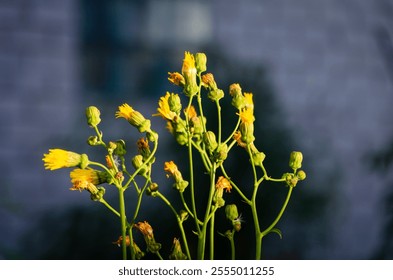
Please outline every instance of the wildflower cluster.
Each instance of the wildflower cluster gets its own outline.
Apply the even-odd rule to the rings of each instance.
[[[180,236],[172,236],[172,251],[166,256],[170,259],[214,259],[215,245],[215,217],[217,211],[224,211],[230,227],[222,235],[230,240],[231,258],[236,259],[236,250],[235,235],[241,233],[243,219],[236,204],[226,204],[226,199],[235,192],[251,210],[254,227],[255,259],[261,259],[262,238],[271,232],[281,235],[281,231],[276,227],[287,206],[294,188],[298,183],[306,178],[306,173],[302,169],[303,154],[295,150],[289,156],[289,167],[293,172],[286,172],[279,178],[269,177],[264,165],[266,155],[256,147],[255,120],[253,93],[243,92],[239,84],[235,83],[229,86],[228,95],[218,85],[212,73],[207,72],[207,56],[202,53],[192,54],[186,51],[180,72],[168,72],[168,80],[180,88],[179,93],[167,92],[159,98],[157,111],[153,116],[161,117],[166,123],[166,127],[180,146],[178,152],[186,154],[189,162],[178,167],[171,158],[163,164],[163,169],[180,199],[180,209],[176,209],[171,201],[160,191],[159,184],[154,180],[153,167],[156,162],[156,155],[159,139],[158,134],[152,129],[150,120],[126,103],[119,106],[114,116],[125,120],[141,134],[136,144],[137,153],[129,157],[126,142],[122,139],[106,141],[98,127],[101,121],[99,109],[92,105],[85,110],[87,123],[95,133],[86,140],[89,145],[103,148],[107,154],[99,161],[94,161],[86,155],[57,148],[49,150],[43,158],[45,168],[51,170],[62,168],[71,168],[70,175],[71,186],[69,190],[87,191],[93,201],[101,202],[119,219],[120,229],[113,232],[119,238],[113,243],[121,247],[123,259],[142,259],[147,253],[156,255],[159,260],[163,258],[160,252],[162,246],[155,238],[152,227],[145,216],[140,222],[140,211],[146,194],[152,198],[159,198],[173,214],[177,222]],[[258,215],[258,204],[256,198],[260,185],[265,181],[277,182],[288,188],[287,196],[276,218],[265,228],[261,228]],[[238,148],[243,150],[248,156],[253,175],[249,183],[253,190],[251,195],[247,195],[226,172],[225,163],[232,150]],[[225,136],[222,130],[222,109],[219,101],[226,97],[231,99],[232,108],[226,108],[225,114],[226,118],[232,116],[237,122],[231,133]],[[215,104],[217,116],[212,125],[204,115],[203,106],[206,99]],[[105,200],[105,193],[108,188],[118,191],[119,205],[114,207]],[[124,194],[126,190],[135,191],[137,198],[137,203],[128,207]],[[209,182],[206,186],[197,186],[196,174],[208,174]],[[193,222],[193,235],[186,234],[183,222]],[[203,164],[203,170],[198,170],[194,167],[195,153]],[[134,236],[141,233],[145,242],[144,247],[137,243]],[[199,187],[209,190],[207,197],[200,197]],[[196,242],[195,252],[191,252],[189,242]],[[197,201],[203,200],[205,207],[201,208]]]

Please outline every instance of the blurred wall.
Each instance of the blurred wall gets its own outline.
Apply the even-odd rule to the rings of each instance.
[[[321,196],[329,202],[324,205],[321,222],[305,220],[304,225],[285,220],[289,240],[300,233],[299,226],[315,231],[311,236],[307,233],[307,251],[301,252],[301,258],[370,258],[381,244],[384,221],[383,207],[386,182],[392,175],[375,173],[369,167],[368,156],[388,145],[393,133],[391,121],[392,87],[392,56],[393,8],[390,0],[313,1],[309,0],[182,1],[178,0],[154,1],[24,0],[2,0],[0,6],[0,169],[3,180],[0,189],[0,258],[18,258],[21,250],[18,238],[30,223],[34,223],[40,211],[82,204],[87,197],[75,195],[67,190],[68,172],[44,172],[42,165],[42,154],[53,145],[78,149],[89,132],[84,124],[83,108],[92,104],[101,104],[107,117],[114,112],[117,102],[128,102],[134,99],[144,109],[165,90],[167,71],[177,71],[184,50],[197,51],[213,50],[209,59],[214,60],[214,51],[234,63],[265,68],[280,110],[286,117],[285,123],[294,133],[293,149],[304,150],[305,159],[304,167],[309,177],[300,191],[313,196]],[[161,81],[154,84],[148,77],[155,77]],[[289,253],[294,250],[291,245],[286,245]],[[262,131],[264,123],[257,123]],[[294,207],[302,207],[294,200]],[[123,128],[114,127],[117,133]]]

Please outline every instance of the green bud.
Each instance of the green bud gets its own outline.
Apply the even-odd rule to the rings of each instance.
[[[105,188],[103,187],[97,187],[98,191],[93,193],[92,192],[90,196],[91,200],[96,201],[100,201],[104,196],[105,192]]]
[[[254,124],[249,122],[244,122],[240,124],[239,130],[241,134],[241,140],[246,144],[250,144],[255,140],[254,131]]]
[[[302,170],[298,170],[296,176],[298,177],[299,181],[301,181],[305,179],[306,179],[306,173]]]
[[[227,157],[228,153],[228,148],[227,144],[223,143],[219,145],[213,153],[213,158],[216,162],[220,162],[224,161]]]
[[[120,156],[124,156],[126,153],[126,145],[125,141],[120,139],[121,140],[119,140],[115,142],[116,146],[116,147],[113,152],[116,155]]]
[[[180,181],[176,181],[173,185],[173,187],[177,189],[180,193],[184,192],[184,191],[188,185],[189,183],[188,181],[184,180],[178,180]]]
[[[214,90],[210,90],[208,94],[208,98],[213,101],[216,101],[222,99],[224,97],[224,93],[221,89],[218,89]]]
[[[210,131],[207,131],[203,136],[203,140],[208,150],[211,152],[216,149],[218,145],[216,140],[216,136],[215,136],[214,132]]]
[[[168,99],[168,103],[169,105],[170,111],[176,113],[176,114],[180,114],[182,107],[181,100],[178,94],[171,93]]]
[[[114,142],[110,141],[108,147],[108,152],[111,154],[113,154],[114,150],[117,148],[117,144]]]
[[[195,56],[195,60],[197,72],[199,73],[203,72],[207,70],[207,58],[206,54],[202,53],[196,53]]]
[[[265,159],[266,155],[262,152],[257,152],[252,154],[253,160],[255,166],[259,166],[262,167],[264,159]]]
[[[148,186],[147,191],[147,195],[155,196],[157,191],[158,191],[159,187],[158,189],[158,184],[156,183],[152,183]]]
[[[296,176],[292,173],[287,173],[283,174],[282,178],[285,179],[286,182],[289,187],[295,187],[297,184],[299,180],[297,176]]]
[[[99,145],[100,144],[99,141],[98,136],[90,136],[87,141],[88,145],[93,146]]]
[[[189,216],[188,212],[184,210],[180,210],[180,213],[179,213],[181,221],[182,221],[184,222]]]
[[[132,158],[132,164],[136,170],[140,168],[140,167],[144,165],[143,158],[143,156],[141,155],[137,155]],[[139,175],[143,175],[146,174],[147,170],[147,168],[145,165],[138,173]]]
[[[232,221],[238,218],[239,215],[238,212],[237,206],[234,204],[230,204],[226,206],[225,209],[226,218],[231,221]]]
[[[245,107],[246,103],[246,100],[244,96],[242,95],[235,95],[232,99],[231,103],[235,108],[239,110]]]
[[[86,112],[87,124],[92,127],[96,127],[101,121],[100,116],[100,112],[97,107],[93,106],[90,106],[86,108]]]
[[[298,168],[299,170],[302,166],[302,163],[303,157],[302,153],[297,151],[293,151],[292,153],[291,151],[289,162],[289,167],[293,169],[295,172]]]

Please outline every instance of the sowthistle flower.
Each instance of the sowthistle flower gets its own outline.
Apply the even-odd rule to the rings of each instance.
[[[139,112],[135,110],[129,105],[125,103],[124,104],[119,106],[118,110],[115,114],[116,118],[122,118],[126,119],[129,123],[138,129],[141,133],[143,132],[150,131],[150,128],[151,124],[150,120],[144,118],[144,116]]]
[[[80,154],[73,152],[61,149],[49,149],[49,153],[44,155],[43,159],[45,169],[54,170],[62,168],[77,167],[86,168],[89,164],[88,156],[85,154]]]

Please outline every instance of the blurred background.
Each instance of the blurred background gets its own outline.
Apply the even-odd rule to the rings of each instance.
[[[0,0],[0,259],[120,259],[120,250],[111,243],[119,237],[119,226],[103,205],[90,201],[88,193],[70,192],[69,170],[47,171],[43,168],[42,156],[49,148],[56,147],[99,156],[96,150],[86,145],[86,139],[94,132],[85,124],[84,109],[95,104],[102,112],[102,129],[107,140],[122,138],[131,143],[139,137],[136,130],[113,117],[118,105],[127,102],[146,116],[156,113],[157,99],[168,91],[180,91],[167,82],[167,72],[180,71],[184,52],[206,52],[208,59],[208,70],[214,74],[219,87],[226,91],[231,83],[239,82],[245,92],[253,92],[256,105],[256,146],[267,154],[266,166],[270,174],[277,177],[286,171],[290,150],[301,150],[304,155],[303,167],[309,177],[296,187],[293,197],[279,227],[283,233],[283,239],[270,235],[264,239],[264,259],[393,259],[393,125],[392,121],[393,85],[393,1],[385,0],[300,0],[296,1],[284,0],[196,0]],[[149,221],[154,228],[157,241],[163,243],[163,250],[168,252],[174,236],[179,236],[172,213],[159,201],[146,196],[140,219]],[[153,128],[159,132],[161,150],[157,156],[156,179],[164,193],[177,198],[162,170],[163,162],[174,159],[180,161],[182,148],[176,145],[165,129],[164,120],[152,118]],[[267,185],[260,197],[262,224],[268,224],[285,195],[285,188]],[[253,258],[252,220],[249,210],[239,201],[239,207],[246,222],[236,238],[243,244],[238,250],[238,258]],[[227,168],[235,178],[247,186],[247,165],[237,166],[244,155],[238,148],[240,154],[227,160]],[[218,258],[228,258],[228,240],[217,236]],[[229,227],[224,217],[218,216],[217,230],[223,232]],[[107,189],[107,197],[111,201],[111,191]],[[129,156],[137,152],[130,147]]]

